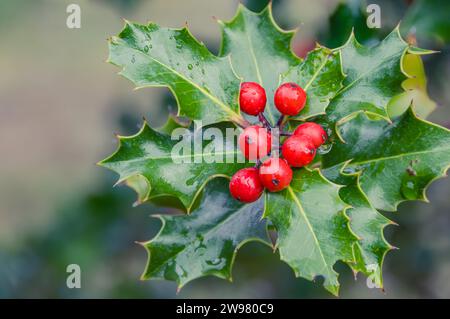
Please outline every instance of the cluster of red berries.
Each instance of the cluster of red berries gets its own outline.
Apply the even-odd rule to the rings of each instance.
[[[288,136],[281,146],[281,157],[270,157],[261,163],[261,158],[271,155],[272,143],[271,127],[263,114],[267,100],[264,88],[255,82],[244,82],[241,86],[239,100],[241,110],[250,115],[258,116],[263,125],[253,125],[245,128],[239,137],[239,147],[246,158],[258,161],[255,167],[241,169],[232,176],[230,183],[230,191],[233,197],[243,202],[254,202],[261,196],[265,188],[272,192],[280,191],[289,186],[293,176],[292,167],[301,167],[310,163],[315,157],[316,149],[326,141],[327,135],[324,129],[318,124],[311,122],[307,122],[300,125],[292,133],[280,132],[281,135]],[[284,83],[275,91],[274,102],[276,107],[282,115],[277,124],[281,130],[284,117],[297,115],[305,106],[307,96],[305,91],[298,85],[294,83]]]

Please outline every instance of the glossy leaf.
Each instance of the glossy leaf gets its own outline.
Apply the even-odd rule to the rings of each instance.
[[[273,18],[270,4],[258,14],[246,9],[243,5],[239,5],[236,16],[230,22],[225,22],[219,21],[222,28],[222,37],[221,55],[231,54],[232,65],[238,74],[245,81],[259,82],[266,90],[268,104],[265,111],[266,116],[273,125],[275,123],[280,114],[273,104],[273,95],[279,84],[279,78],[281,74],[286,72],[289,68],[300,63],[300,59],[294,55],[290,48],[290,43],[295,32],[291,31],[285,31],[277,26]]]
[[[142,129],[135,135],[127,137],[118,136],[119,146],[116,152],[108,158],[98,164],[119,173],[119,183],[123,181],[138,192],[138,202],[142,202],[156,196],[167,195],[178,197],[189,211],[195,198],[207,181],[216,176],[230,176],[241,168],[248,166],[238,148],[235,139],[228,138],[222,141],[222,136],[226,136],[223,130],[212,131],[218,133],[216,138],[206,136],[207,132],[200,129],[189,131],[185,129],[179,132],[184,135],[175,134],[173,139],[168,135],[157,132],[144,123]]]
[[[346,76],[343,83],[344,86],[331,101],[327,109],[327,115],[332,122],[343,121],[356,112],[362,111],[383,117],[388,119],[387,106],[391,98],[402,92],[401,84],[406,78],[401,69],[401,60],[408,47],[401,37],[397,28],[385,38],[385,39],[375,46],[367,47],[359,44],[353,34],[351,36],[346,44],[339,50],[341,54],[343,71]]]
[[[355,248],[355,253],[356,263],[349,263],[349,266],[353,269],[355,273],[361,272],[369,276],[372,280],[375,287],[383,288],[383,282],[382,271],[384,258],[388,251],[393,248],[385,239],[383,233],[385,226],[395,224],[378,212],[370,203],[368,199],[359,186],[358,177],[357,173],[351,174],[347,174],[342,171],[346,163],[322,170],[322,172],[330,181],[345,186],[340,189],[339,194],[342,200],[347,204],[351,206],[346,212],[350,220],[350,227],[359,239]]]
[[[177,29],[164,28],[152,23],[144,25],[127,22],[124,28],[117,37],[112,37],[109,44],[109,62],[123,68],[119,73],[132,81],[139,88],[154,86],[166,86],[173,92],[177,100],[179,109],[179,115],[203,121],[203,125],[226,121],[232,121],[243,124],[243,119],[240,115],[237,99],[240,82],[233,71],[228,57],[217,57],[210,53],[206,47],[192,36],[187,28]]]
[[[324,47],[318,47],[309,53],[304,61],[298,66],[292,68],[281,78],[281,82],[293,82],[298,84],[306,91],[307,95],[306,105],[299,115],[292,119],[306,119],[321,114],[325,114],[325,110],[328,105],[330,100],[342,87],[342,81],[344,77],[342,73],[339,52],[334,52]]]
[[[383,120],[375,121],[360,113],[353,119],[341,126],[340,133],[346,142],[336,142],[331,151],[323,157],[323,166],[327,168],[352,160],[345,167],[345,172],[360,172],[359,182],[362,189],[375,208],[390,211],[395,211],[398,204],[406,200],[426,200],[425,190],[429,183],[435,179],[444,175],[450,164],[450,130],[417,118],[411,109],[391,124]]]
[[[237,252],[241,246],[250,241],[258,241],[269,245],[269,240],[267,235],[266,222],[261,219],[263,208],[263,198],[251,204],[243,204],[235,200],[230,196],[228,188],[228,179],[219,178],[210,182],[204,189],[199,206],[189,215],[178,216],[158,215],[162,223],[162,227],[159,233],[151,241],[141,244],[147,249],[149,257],[147,266],[142,279],[163,279],[176,281],[179,289],[192,280],[204,276],[210,275],[225,279],[231,280],[233,263]]]
[[[337,296],[339,288],[338,275],[333,268],[334,264],[339,260],[350,262],[354,260],[352,248],[357,239],[349,229],[348,219],[344,211],[348,206],[339,198],[339,186],[330,182],[322,176],[318,170],[310,171],[306,169],[295,170],[293,179],[289,187],[280,193],[268,193],[266,197],[266,204],[264,216],[272,222],[278,233],[277,247],[280,252],[280,258],[290,265],[297,276],[312,280],[319,276],[324,276],[324,287]]]

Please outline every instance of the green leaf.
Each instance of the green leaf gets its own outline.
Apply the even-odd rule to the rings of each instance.
[[[450,5],[450,1],[434,0],[416,0],[405,15],[401,26],[402,32],[406,33],[411,32],[417,35],[420,39],[426,40],[432,37],[443,44],[450,43],[450,18],[449,20]]]
[[[290,119],[299,119],[303,120],[321,114],[325,114],[325,110],[329,103],[331,98],[342,88],[342,81],[344,77],[341,70],[340,55],[338,52],[334,52],[324,47],[319,46],[308,54],[305,60],[298,66],[292,68],[281,78],[281,82],[294,82],[300,85],[307,93],[307,99],[305,107],[298,116]]]
[[[367,14],[366,10],[368,2],[359,0],[347,0],[347,1],[339,3],[329,19],[329,26],[327,32],[321,36],[323,42],[320,42],[331,48],[342,46],[347,40],[350,33],[354,31],[357,39],[363,44],[377,39],[381,29],[371,28],[367,27]]]
[[[290,44],[295,31],[283,31],[275,22],[272,15],[271,5],[269,4],[264,10],[259,13],[255,13],[249,10],[242,5],[239,5],[237,13],[231,21],[227,22],[218,21],[222,28],[222,42],[220,55],[224,55],[231,54],[231,58],[233,66],[237,73],[242,77],[244,81],[251,81],[256,82],[263,86],[266,91],[268,104],[265,111],[265,115],[272,124],[276,124],[275,123],[280,114],[273,104],[273,99],[274,93],[279,84],[279,77],[291,67],[300,63],[300,59],[294,55],[290,48]]]
[[[402,86],[405,91],[391,99],[388,106],[388,112],[390,117],[393,118],[403,114],[408,108],[411,105],[417,115],[421,118],[425,118],[436,109],[436,103],[428,96],[427,89],[427,81],[423,63],[420,55],[412,54],[406,54],[403,60],[403,64],[402,64],[404,72],[409,76],[403,83]]]
[[[189,120],[182,119],[178,117],[171,114],[169,114],[169,116],[165,124],[157,129],[158,132],[170,135],[174,130],[178,128],[187,127],[191,124]]]
[[[388,251],[394,248],[384,239],[383,231],[386,226],[394,223],[379,213],[370,203],[368,199],[361,189],[358,180],[358,174],[345,174],[342,171],[346,163],[322,170],[322,173],[332,182],[346,186],[341,188],[339,194],[342,200],[347,204],[351,206],[346,212],[350,219],[350,227],[354,233],[358,236],[359,240],[356,244],[357,248],[355,253],[356,263],[349,263],[349,266],[353,269],[355,273],[361,272],[369,276],[377,287],[383,288],[382,270],[384,258]]]
[[[406,200],[426,200],[425,189],[434,180],[445,175],[450,163],[450,130],[420,119],[410,110],[390,124],[383,120],[375,121],[371,120],[361,113],[351,120],[341,126],[340,133],[346,142],[337,142],[329,153],[323,156],[323,167],[328,168],[351,160],[345,167],[344,172],[351,173],[360,171],[359,184],[375,208],[389,211],[395,211],[399,203]]]
[[[198,208],[189,215],[178,216],[158,215],[162,223],[162,228],[155,238],[142,245],[147,249],[149,258],[147,266],[142,279],[163,279],[176,281],[180,289],[188,282],[200,277],[210,275],[225,279],[231,280],[233,263],[238,249],[249,241],[257,241],[270,245],[267,233],[266,222],[261,219],[263,208],[263,198],[251,204],[244,204],[235,200],[230,196],[228,188],[228,179],[218,178],[210,182],[205,188]]]
[[[157,196],[168,195],[178,197],[189,212],[196,197],[207,181],[216,176],[231,176],[238,170],[249,165],[244,159],[241,153],[236,147],[235,139],[231,140],[230,136],[225,134],[226,127],[216,132],[221,134],[227,138],[223,141],[221,136],[209,139],[204,136],[202,142],[202,134],[207,132],[199,129],[194,131],[184,130],[180,132],[184,136],[175,135],[173,140],[170,135],[155,131],[145,123],[142,128],[136,135],[127,137],[119,136],[119,146],[116,152],[108,158],[98,164],[119,173],[119,183],[124,182],[138,193],[138,203],[143,202]]]
[[[380,116],[388,119],[387,106],[392,97],[403,92],[401,85],[406,78],[401,69],[401,60],[408,47],[401,37],[397,28],[378,44],[372,47],[367,47],[358,43],[353,34],[350,37],[348,41],[340,50],[341,54],[343,71],[346,76],[343,83],[344,86],[331,101],[327,109],[327,113],[330,120],[334,122],[342,121],[346,120],[355,113],[362,111]]]
[[[240,82],[233,71],[228,57],[217,57],[210,53],[206,47],[192,36],[187,28],[177,29],[163,28],[153,23],[143,25],[127,22],[118,37],[112,37],[109,43],[109,62],[122,68],[120,74],[132,81],[139,88],[151,86],[166,86],[173,92],[177,100],[179,109],[178,115],[188,117],[194,120],[202,120],[204,125],[226,121],[232,121],[242,124],[244,119],[241,117],[237,100]]]
[[[313,280],[318,276],[324,276],[324,287],[336,296],[339,289],[338,275],[332,267],[339,260],[350,262],[354,261],[353,251],[352,247],[356,240],[348,225],[349,220],[344,211],[348,206],[339,198],[339,186],[330,182],[322,176],[318,170],[310,171],[305,168],[294,172],[293,180],[287,189],[278,193],[268,193],[266,197],[265,211],[264,215],[273,223],[278,233],[277,247],[280,251],[280,257],[292,267],[297,277]]]

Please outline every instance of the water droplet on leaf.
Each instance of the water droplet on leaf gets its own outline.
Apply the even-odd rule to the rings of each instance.
[[[344,168],[343,171],[344,174],[355,174],[359,169],[359,167],[355,166],[348,166]]]
[[[320,146],[317,150],[317,152],[321,155],[323,155],[329,153],[331,151],[332,147],[333,144],[331,143],[326,143],[328,144],[324,144]]]
[[[401,190],[403,196],[407,199],[411,200],[419,198],[419,193],[420,191],[417,177],[415,176],[406,175],[403,179],[402,181]]]
[[[221,266],[225,263],[225,259],[223,258],[217,258],[210,260],[206,261],[206,265],[207,264],[211,266]]]

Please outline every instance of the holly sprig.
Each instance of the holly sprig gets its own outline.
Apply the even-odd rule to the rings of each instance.
[[[244,128],[257,124],[261,120],[266,127],[283,125],[286,131],[292,131],[305,121],[319,123],[326,131],[329,139],[326,147],[306,166],[292,169],[292,180],[282,191],[266,193],[254,202],[242,203],[231,197],[227,180],[239,170],[255,166],[250,162],[174,164],[170,152],[173,142],[167,132],[153,129],[146,123],[135,136],[119,137],[119,149],[99,164],[120,174],[120,180],[137,191],[139,203],[167,194],[179,198],[186,208],[187,215],[160,217],[163,226],[157,236],[142,245],[147,249],[149,258],[143,278],[174,280],[180,288],[193,279],[208,275],[231,279],[231,270],[237,250],[245,243],[254,240],[271,245],[292,268],[296,276],[312,280],[319,276],[324,277],[323,286],[332,293],[338,295],[339,281],[333,264],[343,260],[353,271],[367,274],[381,289],[383,285],[382,268],[386,253],[394,247],[384,239],[383,228],[393,223],[381,214],[379,210],[394,211],[403,200],[426,200],[426,189],[431,182],[445,175],[450,163],[450,130],[418,118],[415,111],[421,109],[421,101],[413,95],[405,95],[413,78],[405,63],[420,65],[420,55],[430,53],[411,46],[403,40],[397,28],[378,44],[369,47],[359,44],[353,33],[342,47],[331,49],[319,45],[302,60],[291,51],[290,42],[295,32],[282,30],[273,19],[270,5],[259,13],[253,13],[240,4],[236,16],[229,22],[218,21],[222,32],[222,44],[219,56],[215,56],[185,28],[179,29],[165,28],[153,23],[143,25],[126,21],[123,31],[109,41],[109,62],[121,68],[120,74],[134,82],[137,87],[167,86],[178,101],[178,115],[194,120],[202,120],[204,125],[224,129],[237,126]],[[288,81],[303,87],[307,97],[304,109],[296,115],[288,118],[281,115],[274,102],[275,90]],[[256,82],[267,91],[267,104],[262,114],[255,116],[241,113],[239,99],[242,82]],[[276,242],[272,244],[266,231],[268,221],[277,232]],[[240,156],[239,147],[228,145],[224,152]],[[199,130],[192,128],[189,134],[194,140]],[[422,93],[426,91],[426,82],[420,81]],[[178,121],[171,119],[168,128]],[[188,155],[195,159],[203,154]],[[392,105],[396,105],[395,112],[390,112]]]

